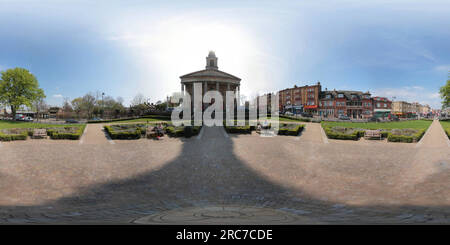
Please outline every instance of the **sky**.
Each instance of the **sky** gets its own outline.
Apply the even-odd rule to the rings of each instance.
[[[0,0],[0,70],[16,67],[26,68],[36,76],[47,97],[47,104],[61,105],[64,98],[73,99],[89,92],[100,93],[116,98],[121,96],[127,105],[138,92],[155,102],[181,90],[179,77],[185,74],[204,69],[206,56],[210,50],[214,50],[218,58],[219,69],[241,78],[241,93],[250,96],[267,92],[274,92],[290,87],[321,82],[323,89],[335,89],[369,91],[374,96],[386,96],[391,99],[428,104],[434,108],[440,108],[439,88],[449,78],[450,64],[450,1],[344,1],[262,1],[86,1],[48,1]]]

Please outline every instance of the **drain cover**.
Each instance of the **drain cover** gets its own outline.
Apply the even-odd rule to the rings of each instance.
[[[316,223],[306,218],[283,211],[274,209],[253,207],[233,206],[210,206],[206,207],[195,207],[178,209],[157,213],[137,219],[133,223],[142,224],[256,224],[291,224],[312,223]]]

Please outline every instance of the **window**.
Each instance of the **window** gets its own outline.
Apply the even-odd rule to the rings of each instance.
[[[214,64],[214,60],[210,60],[210,66],[213,66],[211,67],[216,66]]]
[[[380,108],[380,106],[381,108],[380,103],[378,103],[376,104],[377,108]]]
[[[326,96],[327,99],[331,98],[331,96],[332,95],[328,94]]]
[[[333,102],[331,101],[329,101],[328,104],[330,106],[332,106]]]
[[[338,94],[338,98],[343,98],[345,96],[342,94]]]

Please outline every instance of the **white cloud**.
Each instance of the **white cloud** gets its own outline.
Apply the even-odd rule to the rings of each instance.
[[[386,88],[374,90],[372,94],[374,96],[379,96],[386,97],[390,99],[395,99],[393,100],[397,101],[418,102],[425,105],[426,104],[430,105],[433,108],[441,108],[441,101],[439,93],[435,91],[430,91],[420,86],[406,86],[399,88]]]
[[[440,66],[436,66],[434,69],[434,70],[439,71],[441,71],[450,72],[450,65],[438,65]]]
[[[283,78],[279,68],[287,67],[281,58],[270,55],[270,44],[261,42],[256,36],[252,35],[250,30],[244,30],[240,24],[232,20],[216,21],[215,17],[197,13],[183,16],[175,16],[153,21],[143,19],[127,17],[127,24],[123,26],[114,26],[113,34],[106,39],[121,45],[129,53],[133,55],[135,60],[140,64],[142,73],[140,81],[136,86],[142,88],[142,93],[156,99],[180,90],[180,81],[179,76],[205,68],[205,58],[210,50],[214,50],[219,59],[218,61],[219,69],[241,78],[241,94],[249,94],[254,91],[269,91],[276,90],[276,82]]]
[[[53,97],[56,98],[63,98],[63,95],[59,94],[54,94]]]

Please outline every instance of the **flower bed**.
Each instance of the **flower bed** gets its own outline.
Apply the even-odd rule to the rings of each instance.
[[[324,127],[324,130],[328,138],[332,139],[351,140],[358,140],[363,134],[364,136],[364,132],[359,129],[340,127]]]
[[[201,126],[191,126],[190,133],[186,126],[177,126],[169,125],[164,128],[164,129],[166,132],[170,137],[184,137],[182,136],[188,137],[196,135],[198,135],[201,129]]]
[[[252,128],[251,126],[247,125],[245,126],[225,126],[225,129],[227,133],[247,134],[251,134]]]
[[[278,131],[278,135],[287,135],[296,136],[304,129],[304,125],[303,124],[297,125],[299,124],[281,124],[279,129]]]
[[[411,143],[419,141],[425,132],[425,129],[411,129],[406,128],[402,129],[382,129],[381,134],[382,138],[386,138],[390,142],[400,142]],[[328,126],[323,128],[328,138],[332,139],[351,140],[358,140],[359,138],[364,136],[366,129],[341,127],[337,126],[333,127]]]
[[[144,128],[137,124],[123,124],[119,125],[114,125],[104,126],[105,131],[108,133],[112,140],[113,139],[140,139],[142,134],[144,133],[145,135],[145,128]]]
[[[82,135],[86,125],[82,125],[77,127],[76,126],[68,127],[62,127],[48,128],[47,131],[47,135],[52,139],[63,139],[76,140],[80,139],[81,135]]]
[[[28,135],[29,135],[30,130],[26,128],[21,128],[17,129],[5,129],[1,131],[0,132],[0,141],[7,141],[22,140],[26,140]]]
[[[409,143],[418,142],[421,138],[424,135],[425,131],[424,129],[420,130],[416,129],[394,129],[389,132],[388,137],[387,137],[389,142],[400,142]]]

